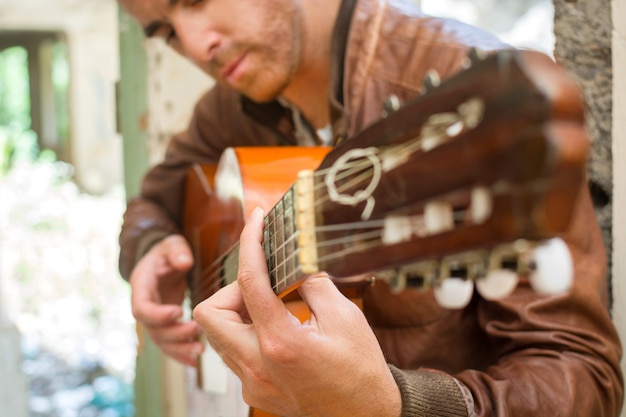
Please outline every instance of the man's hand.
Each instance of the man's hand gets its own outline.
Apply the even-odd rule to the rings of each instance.
[[[311,318],[303,324],[287,310],[284,304],[272,291],[268,277],[264,253],[261,246],[263,211],[256,209],[241,234],[238,281],[217,292],[195,308],[193,314],[207,336],[210,343],[242,381],[244,400],[253,407],[279,415],[334,416],[399,416],[401,412],[401,400],[399,391],[375,337],[362,313],[355,304],[343,296],[326,274],[307,279],[298,290],[311,311]]]
[[[132,310],[137,321],[144,325],[152,339],[163,352],[182,363],[195,367],[197,363],[197,356],[203,352],[203,345],[196,339],[201,331],[195,321],[181,322],[183,311],[181,304],[184,298],[186,287],[186,281],[185,277],[193,262],[191,251],[185,239],[179,235],[171,235],[152,247],[137,264],[130,277]]]

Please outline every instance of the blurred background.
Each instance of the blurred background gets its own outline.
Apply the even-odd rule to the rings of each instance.
[[[122,142],[123,109],[133,106],[119,88],[121,57],[134,57],[133,52],[124,52],[124,34],[132,23],[119,13],[115,0],[0,0],[0,415],[10,417],[128,417],[136,415],[135,381],[138,338],[129,303],[129,288],[117,273],[117,240],[126,199],[136,192],[136,182],[129,182],[129,177],[139,178],[145,167],[161,159],[164,145],[171,134],[183,128],[194,100],[212,83],[158,41],[145,41],[146,62],[131,75],[148,80],[147,102],[151,115],[147,130],[148,141],[133,145],[144,149],[148,160],[129,158],[132,149]],[[450,16],[494,31],[511,44],[552,53],[554,46],[552,1],[544,0],[421,0],[422,8],[429,14]]]
[[[134,416],[133,387],[136,341],[135,325],[129,307],[129,290],[117,273],[117,241],[124,204],[121,137],[116,128],[115,86],[119,78],[118,13],[115,1],[24,0],[19,2],[0,1],[0,341],[0,414],[4,416]]]

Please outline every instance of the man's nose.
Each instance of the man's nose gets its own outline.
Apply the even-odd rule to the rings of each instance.
[[[201,35],[197,42],[189,47],[189,48],[193,55],[192,58],[197,61],[203,63],[209,62],[215,55],[220,45],[222,38],[220,34],[214,31],[210,31]]]
[[[174,25],[183,54],[193,61],[201,65],[212,60],[218,50],[223,40],[222,35],[217,31],[208,26],[208,22],[197,19],[180,19],[174,22]]]

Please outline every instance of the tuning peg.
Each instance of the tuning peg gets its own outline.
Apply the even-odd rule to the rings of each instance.
[[[475,284],[478,292],[481,296],[487,300],[499,300],[511,294],[517,286],[519,279],[517,274],[515,271],[504,269],[495,269],[490,271],[483,277],[477,279]]]
[[[423,94],[437,87],[441,84],[441,79],[437,71],[433,70],[429,70],[424,78],[420,92]]]
[[[484,222],[491,216],[493,207],[493,200],[491,192],[488,187],[481,186],[473,188],[471,192],[471,202],[470,207],[471,221],[475,224],[479,224]]]
[[[435,260],[427,260],[404,266],[396,270],[390,271],[386,273],[377,272],[377,277],[381,278],[387,282],[394,293],[399,293],[407,288],[423,290],[432,287],[437,280],[439,269],[439,262]]]
[[[536,292],[547,295],[553,295],[565,292],[570,288],[573,282],[574,269],[572,257],[566,244],[562,239],[554,238],[543,243],[533,251],[531,261],[531,273],[529,278],[531,285]]]
[[[401,105],[399,98],[395,95],[391,95],[384,101],[383,105],[383,109],[382,114],[381,114],[383,118],[387,117],[399,109]]]
[[[466,59],[462,62],[462,66],[464,69],[468,69],[472,67],[472,65],[487,58],[488,54],[487,52],[481,49],[477,48],[471,48],[468,52]]]
[[[397,294],[405,290],[407,286],[407,272],[401,269],[396,273],[389,277],[388,282],[392,292],[395,294]]]
[[[501,299],[511,294],[517,286],[519,279],[517,271],[518,265],[518,250],[523,250],[525,245],[521,242],[517,242],[519,247],[514,249],[506,246],[493,249],[489,255],[487,267],[488,272],[483,274],[476,279],[476,287],[479,294],[488,300],[496,300]]]
[[[441,307],[451,309],[461,309],[467,306],[471,300],[473,293],[474,286],[473,281],[455,277],[451,277],[444,280],[439,286],[434,289],[434,295],[436,300]]]
[[[445,231],[450,230],[454,228],[454,216],[451,204],[447,202],[438,200],[434,200],[426,203],[424,207],[424,222],[426,230],[430,234],[436,234]]]

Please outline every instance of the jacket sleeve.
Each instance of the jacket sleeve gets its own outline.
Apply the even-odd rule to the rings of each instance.
[[[518,289],[510,296],[494,303],[480,299],[478,309],[480,326],[497,348],[498,361],[485,370],[467,370],[451,375],[429,369],[401,371],[391,366],[392,372],[401,389],[404,407],[402,416],[551,416],[588,416],[601,417],[618,416],[622,406],[623,382],[620,365],[621,345],[609,313],[605,251],[589,195],[585,189],[569,231],[564,236],[574,260],[575,276],[572,289],[565,294],[547,297],[537,295],[526,281],[520,282]]]
[[[142,182],[139,196],[129,201],[123,220],[119,241],[120,246],[119,267],[122,277],[128,279],[136,263],[154,243],[168,235],[181,232],[184,196],[184,184],[188,170],[195,163],[216,163],[223,150],[229,146],[246,145],[262,136],[268,137],[267,129],[256,125],[241,111],[240,96],[232,90],[216,85],[200,99],[195,108],[188,129],[184,132],[173,137],[169,142],[164,160],[150,169],[145,176]]]

